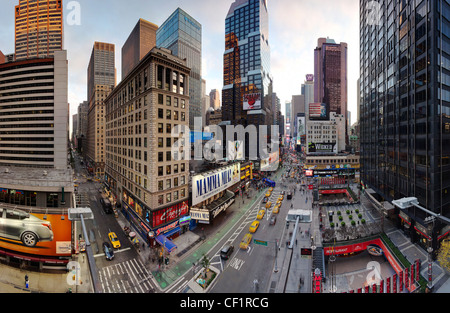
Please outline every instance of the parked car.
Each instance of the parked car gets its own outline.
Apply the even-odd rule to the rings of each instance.
[[[263,201],[262,202],[263,204],[264,202],[264,204],[268,202],[268,197],[264,197]]]
[[[38,242],[49,241],[53,241],[54,235],[51,225],[49,221],[42,220],[32,214],[16,209],[8,209],[0,208],[0,236],[9,239],[21,241],[26,247],[34,247]]]
[[[223,247],[220,253],[220,255],[221,259],[228,260],[233,252],[234,250],[234,246],[230,245],[227,245]]]
[[[248,247],[252,239],[252,235],[250,234],[246,234],[243,238],[240,244],[240,248],[244,250],[246,250]]]
[[[251,233],[255,233],[257,230],[259,226],[260,222],[259,221],[256,221],[252,222],[252,223],[249,228],[249,232]]]
[[[100,202],[105,213],[109,214],[113,213],[113,211],[111,203],[109,200],[102,197],[100,198]]]
[[[112,244],[114,248],[120,248],[121,245],[119,240],[118,240],[117,236],[114,232],[110,232],[108,235],[109,238],[111,243]]]
[[[104,242],[103,245],[103,249],[105,256],[106,259],[108,260],[112,260],[114,257],[114,250],[108,242]]]

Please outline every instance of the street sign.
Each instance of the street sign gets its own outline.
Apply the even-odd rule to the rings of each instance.
[[[254,239],[254,243],[258,245],[267,246],[268,246],[268,242],[266,241],[265,241]]]

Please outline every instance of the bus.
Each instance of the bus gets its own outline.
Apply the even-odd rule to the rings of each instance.
[[[263,180],[263,184],[264,183],[269,187],[273,187],[273,189],[276,185],[277,184],[273,181],[266,178],[263,178],[262,182]]]

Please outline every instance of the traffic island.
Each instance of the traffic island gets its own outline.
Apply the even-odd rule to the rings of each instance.
[[[200,270],[200,272],[196,273],[193,278],[189,281],[187,286],[195,293],[207,293],[211,288],[214,282],[217,278],[220,273],[220,270],[212,266],[209,266],[209,268]]]

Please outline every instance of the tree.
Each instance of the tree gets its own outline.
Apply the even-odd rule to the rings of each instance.
[[[450,272],[450,241],[449,239],[445,239],[447,240],[442,241],[440,249],[438,250],[438,254],[437,259],[440,265],[448,272]]]
[[[210,262],[209,258],[208,258],[205,253],[203,257],[200,262],[200,263],[204,269],[204,272],[207,272],[211,263]]]

